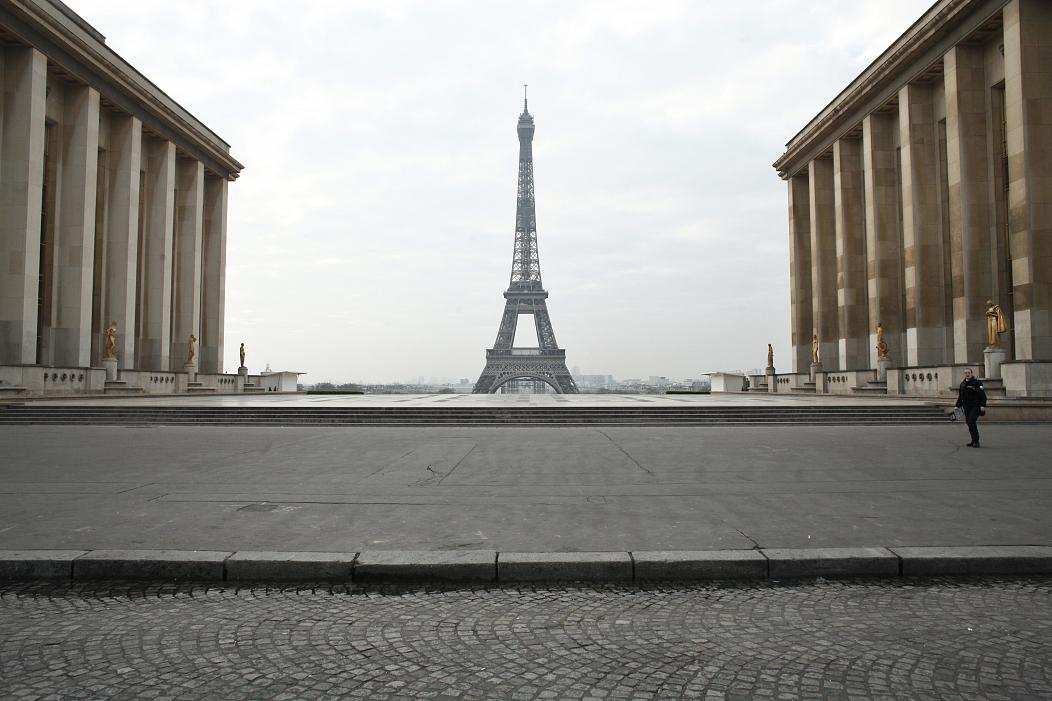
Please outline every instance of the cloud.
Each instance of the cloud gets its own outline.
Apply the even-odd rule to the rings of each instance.
[[[422,376],[477,377],[496,332],[510,271],[518,152],[515,130],[523,83],[530,83],[530,106],[538,121],[535,149],[541,264],[556,333],[572,364],[591,374],[688,377],[704,369],[759,366],[769,342],[788,353],[789,301],[785,189],[770,165],[793,135],[927,8],[927,0],[893,0],[879,4],[774,0],[745,3],[639,2],[382,2],[317,0],[294,7],[276,0],[245,2],[91,0],[71,3],[121,55],[229,142],[247,170],[230,188],[226,336],[228,369],[237,366],[236,345],[245,340],[251,365],[305,369],[307,380],[394,380]]]

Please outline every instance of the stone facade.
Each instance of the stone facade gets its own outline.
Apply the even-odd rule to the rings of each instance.
[[[116,389],[150,392],[176,386],[234,388],[235,376],[222,376],[227,188],[243,168],[230,154],[230,146],[108,48],[103,36],[58,0],[9,0],[0,5],[0,339],[0,392],[11,394],[49,391],[88,392]],[[97,379],[104,355],[106,328],[117,323],[116,364],[124,380],[111,386]],[[196,376],[170,382],[160,379],[184,372],[189,335],[197,337]],[[60,391],[53,380],[61,377],[82,379]]]
[[[935,396],[952,392],[965,365],[982,374],[987,343],[986,300],[994,300],[1006,313],[1009,329],[999,340],[1007,355],[1000,377],[987,379],[994,395],[1029,398],[1052,397],[1052,157],[1052,3],[1042,0],[940,0],[794,137],[774,166],[788,184],[793,380],[780,382],[799,391]],[[888,384],[878,372],[875,329],[880,322],[888,348]],[[822,365],[817,378],[809,379],[812,335],[818,336]]]

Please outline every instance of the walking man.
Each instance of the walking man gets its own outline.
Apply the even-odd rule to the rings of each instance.
[[[967,367],[964,371],[964,378],[959,387],[959,395],[956,403],[956,407],[962,408],[972,441],[966,445],[970,447],[979,448],[981,443],[977,426],[977,421],[980,415],[984,415],[987,402],[987,397],[982,383],[974,377],[971,369]]]

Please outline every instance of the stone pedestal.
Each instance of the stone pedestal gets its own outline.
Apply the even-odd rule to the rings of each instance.
[[[776,371],[774,367],[769,367],[765,369],[765,373],[767,382],[767,391],[770,393],[777,393],[777,384]]]
[[[247,367],[245,366],[240,366],[237,371],[237,374],[242,377],[242,378],[247,377],[248,373],[249,372]]]
[[[106,381],[117,381],[117,358],[103,358],[102,364],[106,374]]]
[[[891,365],[891,360],[888,358],[879,358],[877,361],[877,382],[886,382],[888,370]]]
[[[989,346],[984,351],[985,370],[984,379],[1001,379],[1001,364],[1007,360],[1007,353],[1005,349],[999,346]]]
[[[188,383],[196,382],[197,366],[195,362],[186,362],[183,367],[183,372],[186,373]]]
[[[817,372],[819,374],[822,370],[822,365],[819,361],[818,363],[812,363],[810,366],[810,372],[809,381],[813,383],[816,381]]]

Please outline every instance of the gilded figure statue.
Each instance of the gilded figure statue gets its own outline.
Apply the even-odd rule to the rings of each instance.
[[[241,342],[239,350],[240,367],[245,367],[245,344]]]
[[[769,342],[767,353],[767,368],[774,368],[773,355],[773,347]]]
[[[187,363],[191,363],[194,361],[196,354],[196,346],[197,340],[195,335],[191,333],[188,340],[188,354]]]
[[[993,303],[992,300],[987,300],[987,308],[986,313],[988,332],[988,345],[991,347],[1000,347],[999,334],[1008,331],[1007,325],[1004,313],[999,305]]]
[[[888,359],[888,347],[884,339],[884,331],[882,323],[878,322],[876,328],[876,347],[878,359]]]
[[[105,333],[105,359],[115,359],[115,354],[117,331],[117,321],[112,321]]]
[[[812,343],[812,364],[816,365],[820,363],[819,342],[817,334],[813,334]]]

